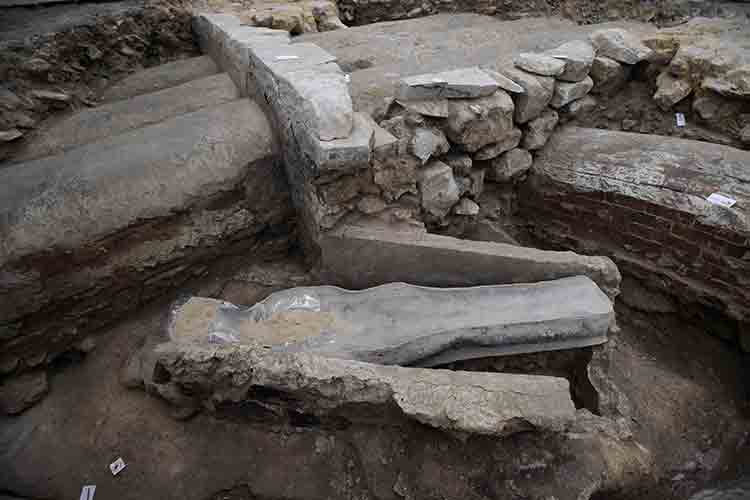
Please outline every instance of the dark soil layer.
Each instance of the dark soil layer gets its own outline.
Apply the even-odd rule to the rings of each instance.
[[[86,4],[36,8],[0,9],[0,126],[0,131],[16,130],[25,135],[49,117],[70,112],[78,108],[95,104],[97,92],[112,82],[139,69],[199,54],[191,33],[191,14],[186,6],[161,2],[127,2],[111,4]],[[0,161],[10,158],[23,142],[23,136],[9,142],[0,142]]]

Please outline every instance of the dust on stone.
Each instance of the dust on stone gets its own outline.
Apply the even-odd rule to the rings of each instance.
[[[268,320],[256,321],[249,317],[240,321],[232,332],[242,344],[250,344],[273,345],[297,343],[324,333],[334,333],[339,334],[351,332],[351,325],[329,312],[315,311],[291,310],[276,312]],[[188,342],[207,342],[211,331],[220,315],[221,302],[204,298],[194,297],[176,310],[171,333],[173,339]]]

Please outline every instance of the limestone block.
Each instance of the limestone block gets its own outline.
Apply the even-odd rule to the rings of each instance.
[[[647,59],[652,55],[652,51],[646,46],[635,36],[623,29],[617,28],[598,30],[590,35],[590,39],[596,50],[597,56],[601,56],[608,57],[622,63],[632,65]]]
[[[423,208],[431,214],[440,217],[444,217],[459,199],[460,194],[451,167],[439,161],[433,161],[420,171],[419,176],[419,187],[421,195],[421,203]]]
[[[545,53],[547,55],[565,62],[564,70],[561,74],[557,75],[558,80],[573,82],[577,82],[585,79],[588,75],[595,56],[594,48],[588,41],[582,40],[576,40],[564,44]]]
[[[517,147],[519,145],[522,135],[522,131],[518,128],[513,128],[502,140],[485,146],[474,154],[474,159],[479,161],[488,160],[496,157],[505,152]]]
[[[605,95],[612,95],[625,85],[630,75],[631,68],[620,63],[608,57],[599,56],[594,59],[592,65],[590,75],[594,83],[592,90],[593,93]]]
[[[451,110],[445,124],[445,133],[451,141],[461,145],[469,152],[474,152],[487,145],[501,140],[513,131],[513,119],[514,105],[512,100],[506,92],[499,90],[491,96],[468,100],[451,100]]]
[[[559,108],[571,102],[582,98],[587,95],[594,85],[593,80],[587,76],[583,80],[576,82],[557,82],[550,104],[553,108]]]
[[[515,114],[515,121],[522,124],[539,116],[549,103],[553,95],[555,84],[554,78],[535,75],[515,68],[505,67],[501,69],[501,73],[515,82],[524,89],[524,94],[514,94]]]
[[[403,100],[418,100],[448,98],[448,99],[485,97],[493,94],[499,87],[498,83],[485,72],[477,67],[460,69],[437,73],[426,74],[404,78],[398,82],[395,93],[395,98]]]
[[[528,150],[534,150],[542,148],[546,143],[558,122],[558,113],[552,110],[547,110],[538,117],[527,124],[525,130],[523,142],[523,147]]]
[[[669,72],[665,71],[658,76],[656,81],[657,85],[657,89],[652,98],[663,111],[668,111],[676,104],[688,96],[692,91],[692,86],[689,81],[673,77]]]
[[[566,65],[565,61],[549,56],[543,54],[527,53],[521,53],[514,58],[514,65],[519,68],[528,72],[544,76],[557,76],[562,74]]]
[[[515,148],[494,159],[490,167],[487,171],[488,178],[497,182],[507,182],[522,176],[532,166],[533,160],[532,156],[527,150],[519,148]]]

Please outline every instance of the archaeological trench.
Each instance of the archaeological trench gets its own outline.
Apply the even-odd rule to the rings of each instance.
[[[750,7],[740,2],[522,1],[303,0],[299,2],[179,3],[133,1],[88,3],[0,0],[0,499],[392,500],[405,499],[612,500],[736,500],[750,497]],[[119,458],[126,464],[118,473],[109,466]]]

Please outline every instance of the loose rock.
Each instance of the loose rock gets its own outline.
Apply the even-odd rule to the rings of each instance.
[[[557,82],[553,96],[549,105],[555,108],[559,108],[575,100],[580,99],[587,95],[594,85],[593,80],[587,76],[583,80],[576,82]]]
[[[10,142],[18,139],[24,136],[19,130],[14,128],[9,130],[0,131],[0,142]]]
[[[707,121],[716,121],[728,118],[738,113],[738,109],[736,101],[727,98],[707,90],[698,89],[693,100],[692,108],[701,118]]]
[[[419,187],[422,199],[422,207],[431,214],[440,217],[444,217],[458,200],[460,196],[458,187],[454,178],[451,167],[439,161],[434,161],[429,164],[420,172],[419,179]]]
[[[474,154],[474,159],[480,161],[492,159],[507,151],[511,150],[519,145],[522,135],[522,131],[518,128],[513,128],[501,141],[485,146]]]
[[[68,94],[62,92],[58,92],[43,90],[32,90],[31,95],[39,99],[47,101],[51,101],[61,103],[68,103],[71,101],[72,97]]]
[[[474,98],[489,96],[495,92],[499,87],[498,83],[485,72],[477,67],[473,67],[437,73],[425,74],[401,79],[396,88],[395,98],[403,100],[421,100],[446,98],[451,99]]]
[[[581,99],[571,102],[561,110],[568,118],[576,118],[583,117],[595,110],[598,105],[597,99],[592,96],[588,95]]]
[[[462,145],[466,151],[473,152],[504,137],[513,131],[513,119],[514,105],[512,100],[506,92],[499,90],[493,95],[477,99],[451,101],[451,111],[445,126],[445,132],[452,142]]]
[[[383,211],[388,206],[383,200],[376,196],[365,196],[359,201],[357,205],[357,209],[362,212],[369,215],[378,213]]]
[[[445,156],[442,161],[450,166],[456,176],[468,176],[472,170],[473,163],[472,159],[468,154],[460,153],[452,153]]]
[[[526,53],[522,53],[514,58],[514,65],[521,69],[536,74],[544,76],[557,76],[562,74],[566,66],[565,62],[550,56],[542,54]]]
[[[618,91],[627,81],[630,75],[631,68],[623,65],[613,59],[606,57],[596,57],[592,64],[590,75],[594,83],[592,90],[593,93],[605,95],[610,95]]]
[[[439,99],[435,100],[412,101],[402,100],[397,100],[396,102],[407,110],[425,116],[443,118],[447,118],[449,115],[449,101],[445,99]]]
[[[36,371],[38,372],[26,373],[4,381],[0,388],[0,411],[11,415],[15,415],[21,413],[39,401],[48,392],[48,385],[46,372],[42,371]]]
[[[595,55],[593,46],[588,42],[584,40],[578,40],[566,43],[546,53],[548,55],[565,62],[564,71],[556,77],[560,80],[571,82],[577,82],[585,79],[589,74]]]
[[[608,57],[619,62],[632,65],[647,59],[652,55],[652,51],[646,46],[636,37],[623,29],[617,28],[596,31],[590,35],[590,39],[596,50],[597,56],[601,56]]]
[[[475,202],[468,198],[462,198],[456,206],[455,205],[454,212],[455,214],[460,215],[473,216],[478,214],[480,209],[479,205]]]
[[[490,179],[499,182],[508,182],[524,174],[531,166],[533,162],[532,155],[526,149],[517,148],[507,152],[493,160],[487,174]]]
[[[656,80],[657,86],[657,90],[653,96],[654,100],[663,111],[668,111],[676,104],[688,96],[692,91],[692,87],[689,81],[676,78],[666,71],[663,71]]]
[[[513,93],[520,94],[525,92],[524,88],[509,78],[493,70],[487,69],[482,69],[497,82],[501,89],[505,90],[508,92]]]
[[[528,123],[525,130],[523,145],[524,149],[533,150],[539,149],[544,146],[549,138],[558,122],[558,113],[552,110],[547,110],[542,115]]]
[[[440,129],[421,127],[416,129],[411,142],[411,152],[424,164],[432,157],[440,156],[448,151],[450,146],[445,135]]]
[[[554,78],[535,75],[515,68],[502,68],[502,73],[515,82],[524,89],[524,93],[514,95],[515,111],[515,121],[519,123],[525,123],[539,116],[546,107],[551,99],[554,91],[555,82]]]
[[[728,72],[723,76],[719,77],[709,77],[704,80],[702,86],[704,88],[725,96],[744,98],[750,97],[750,64],[738,67]]]

